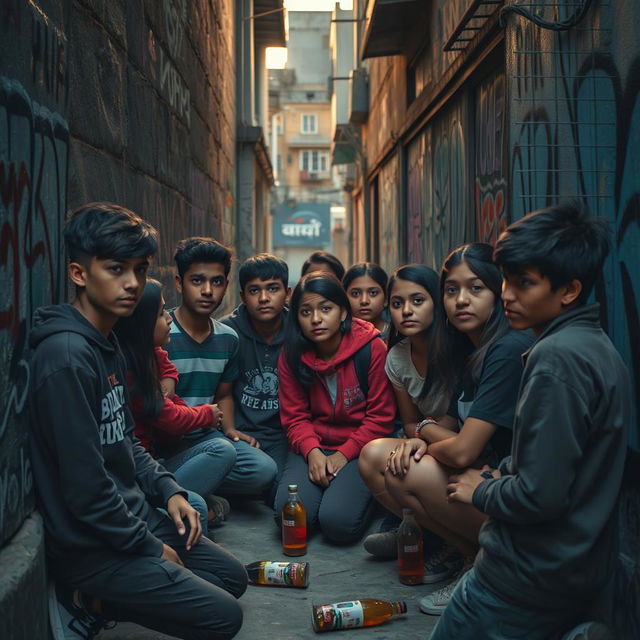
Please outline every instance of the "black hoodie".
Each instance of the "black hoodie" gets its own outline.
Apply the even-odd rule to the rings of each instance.
[[[250,434],[259,439],[272,441],[284,437],[280,421],[278,389],[278,371],[277,366],[279,354],[283,343],[289,310],[283,309],[283,321],[279,332],[270,343],[264,342],[254,330],[245,305],[241,304],[228,316],[222,319],[223,323],[233,328],[239,336],[238,364],[240,372],[239,377],[233,386],[235,427]]]
[[[171,495],[182,491],[172,476],[154,461],[133,437],[133,422],[127,406],[123,357],[113,334],[107,339],[71,305],[56,305],[37,309],[29,342],[34,350],[30,377],[31,434],[30,443],[34,477],[47,533],[47,554],[55,561],[68,561],[83,550],[97,550],[108,547],[127,553],[154,556],[162,555],[162,542],[151,533],[147,525],[164,517],[149,504],[164,506]]]

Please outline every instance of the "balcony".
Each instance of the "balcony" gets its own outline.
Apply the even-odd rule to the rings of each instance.
[[[399,54],[403,52],[406,45],[407,32],[415,22],[420,4],[419,0],[368,0],[366,7],[364,36],[361,53],[362,59]]]
[[[326,171],[316,171],[300,170],[299,175],[300,182],[318,182],[330,179],[330,172]]]

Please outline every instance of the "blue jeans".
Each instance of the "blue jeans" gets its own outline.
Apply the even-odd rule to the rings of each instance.
[[[462,578],[455,589],[453,595],[431,635],[429,640],[478,640],[480,629],[483,640],[551,640],[561,638],[563,634],[580,620],[582,611],[549,611],[533,608],[527,608],[506,602],[479,582],[474,569],[470,569]]]
[[[211,446],[222,445],[234,449],[236,454],[235,463],[225,475],[223,480],[217,489],[220,494],[233,495],[259,496],[270,487],[277,473],[277,464],[271,457],[261,450],[251,446],[245,441],[234,442],[228,438],[220,431],[213,430],[207,432],[196,441],[190,440],[191,446]]]
[[[173,473],[177,481],[183,488],[196,493],[203,497],[214,492],[220,485],[233,467],[236,461],[236,451],[229,439],[204,440],[196,443],[188,442],[172,452],[165,450],[160,452],[165,454],[162,464],[169,471]]]

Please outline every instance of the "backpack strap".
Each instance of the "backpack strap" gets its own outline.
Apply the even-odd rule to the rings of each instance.
[[[356,373],[360,388],[365,398],[368,398],[369,384],[368,376],[371,362],[371,342],[368,342],[354,354],[354,364]]]

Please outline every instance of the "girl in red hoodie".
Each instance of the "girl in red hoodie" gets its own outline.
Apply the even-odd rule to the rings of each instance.
[[[357,460],[361,449],[368,441],[391,434],[396,410],[392,389],[384,371],[386,347],[377,337],[380,333],[369,323],[352,317],[348,298],[339,281],[327,273],[312,272],[300,280],[292,295],[288,333],[279,360],[279,391],[281,419],[291,447],[275,499],[275,512],[277,519],[288,496],[287,485],[296,484],[307,513],[308,526],[319,525],[326,537],[335,542],[348,543],[358,540],[366,528],[373,507],[371,494],[359,475]],[[363,393],[353,358],[361,350],[360,361],[368,362],[367,393]]]

